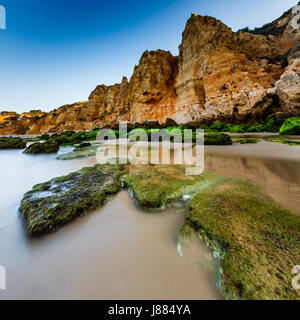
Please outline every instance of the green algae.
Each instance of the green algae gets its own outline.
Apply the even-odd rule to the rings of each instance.
[[[35,185],[32,190],[26,193],[21,202],[20,210],[23,214],[26,220],[27,227],[29,234],[38,234],[50,232],[54,230],[59,226],[100,206],[112,195],[118,192],[121,187],[121,178],[125,172],[120,166],[102,165],[96,165],[92,167],[88,167],[61,177],[55,178],[47,182]]]
[[[28,146],[24,152],[24,153],[31,154],[42,154],[57,153],[59,149],[59,145],[56,143],[52,141],[48,140],[47,142],[41,143],[39,142],[31,144],[29,147]]]
[[[147,170],[137,170],[137,172],[131,172],[126,178],[124,182],[138,205],[142,208],[147,210],[156,209],[162,209],[166,204],[188,195],[189,197],[213,183],[217,183],[218,179],[216,179],[214,175],[208,174],[191,176],[185,175],[185,166],[175,165],[158,165],[154,166],[150,166]]]
[[[278,143],[287,144],[291,146],[298,146],[300,145],[300,141],[292,140],[278,136],[276,137],[269,137],[263,138],[267,141],[270,142],[274,142]]]
[[[196,195],[190,203],[190,210],[180,234],[182,238],[188,237],[194,229],[204,241],[214,250],[221,261],[223,273],[222,282],[222,290],[225,297],[231,299],[300,299],[296,291],[292,288],[291,281],[293,277],[291,273],[293,266],[299,264],[300,252],[300,218],[291,214],[268,196],[262,193],[261,188],[249,182],[236,179],[228,179],[223,183],[206,189]]]
[[[300,135],[300,117],[294,117],[286,120],[284,122],[280,129],[279,134],[282,135]]]
[[[0,137],[0,149],[21,149],[26,148],[26,143],[22,138],[18,137]]]
[[[211,132],[206,134],[205,135],[204,140],[204,144],[207,145],[232,145],[232,141],[229,135],[217,132]]]
[[[246,138],[244,139],[240,139],[236,141],[235,142],[235,143],[246,144],[255,144],[259,142],[260,140],[261,139],[253,138]]]

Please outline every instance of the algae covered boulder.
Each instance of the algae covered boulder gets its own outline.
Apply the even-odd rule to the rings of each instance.
[[[240,139],[234,142],[237,142],[235,143],[246,144],[255,144],[259,142],[260,140],[256,138],[247,138],[243,139]]]
[[[45,154],[54,153],[58,152],[59,148],[59,145],[56,143],[52,141],[46,141],[48,142],[40,143],[39,142],[31,144],[24,152],[24,153],[31,154]]]
[[[24,214],[26,221],[29,233],[34,234],[39,234],[49,232],[77,217],[82,215],[91,210],[96,208],[101,205],[112,195],[118,192],[121,187],[121,183],[120,179],[124,172],[119,166],[100,165],[96,165],[92,167],[88,167],[61,177],[55,178],[47,182],[35,185],[32,190],[25,194],[21,202],[20,211]]]
[[[300,217],[293,215],[275,202],[268,196],[262,193],[260,187],[249,182],[233,179],[212,188],[208,188],[195,196],[190,203],[190,212],[181,231],[181,236],[187,236],[193,228],[218,254],[222,261],[223,276],[222,283],[223,294],[228,299],[300,299],[292,285],[292,267],[300,264]]]
[[[205,135],[204,140],[204,144],[207,145],[232,145],[232,141],[229,135],[217,132],[210,132],[206,134]]]
[[[281,127],[280,130],[279,134],[282,135],[300,135],[300,117],[295,117],[285,120],[285,121]]]
[[[92,146],[91,145],[91,143],[83,143],[79,144],[77,147],[76,145],[76,149],[80,149],[88,147]]]
[[[26,148],[26,143],[22,138],[18,137],[1,137],[0,140],[0,149],[21,149]]]
[[[186,175],[185,167],[180,165],[156,165],[154,166],[149,166],[146,171],[144,167],[140,171],[132,172],[126,177],[125,184],[136,201],[138,205],[144,209],[158,209],[163,208],[166,203],[179,198],[184,195],[189,195],[198,191],[205,185],[209,183],[213,180],[213,177],[207,174],[203,175],[198,175],[192,176]]]

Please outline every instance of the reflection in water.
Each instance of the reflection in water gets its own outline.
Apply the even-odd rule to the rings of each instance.
[[[278,202],[282,204],[296,214],[300,214],[300,161],[295,161],[281,160],[269,158],[258,158],[234,155],[220,154],[215,154],[211,151],[205,155],[205,171],[212,172],[225,176],[243,178],[254,182],[262,186],[263,186],[265,192]]]

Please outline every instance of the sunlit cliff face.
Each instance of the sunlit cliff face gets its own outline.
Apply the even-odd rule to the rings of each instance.
[[[158,50],[144,52],[129,81],[124,77],[121,83],[110,86],[100,85],[93,90],[87,101],[63,106],[45,115],[41,112],[25,113],[17,118],[0,118],[0,135],[13,134],[37,134],[47,132],[61,132],[65,130],[90,130],[116,124],[121,121],[140,122],[147,120],[157,120],[163,124],[169,117],[181,124],[193,121],[210,122],[217,120],[230,122],[257,121],[263,120],[272,113],[293,111],[300,103],[298,92],[300,92],[300,60],[299,56],[300,30],[291,29],[291,22],[294,17],[291,11],[270,24],[252,32],[245,31],[235,33],[223,23],[215,18],[193,14],[187,22],[179,49],[179,56],[175,57],[168,51]]]

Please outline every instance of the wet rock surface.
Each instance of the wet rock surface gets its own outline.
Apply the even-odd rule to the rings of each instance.
[[[0,149],[22,149],[26,147],[26,142],[22,139],[18,137],[4,137],[0,138]]]
[[[59,145],[56,143],[52,141],[46,141],[48,142],[40,143],[39,142],[31,144],[24,152],[24,153],[31,154],[45,154],[54,153],[58,152],[59,148]]]
[[[59,226],[100,206],[112,195],[118,192],[121,187],[121,183],[120,179],[124,172],[119,166],[101,165],[96,165],[93,167],[88,167],[61,177],[55,178],[47,182],[35,185],[32,190],[25,194],[21,203],[20,210],[23,214],[26,220],[27,228],[30,234],[38,234],[50,232],[54,230]]]
[[[300,252],[300,217],[293,215],[262,192],[260,188],[252,183],[237,179],[227,179],[224,183],[207,189],[197,194],[190,203],[190,212],[181,231],[181,236],[186,237],[194,230],[213,248],[222,262],[223,273],[222,286],[223,293],[227,299],[299,299],[300,293],[293,289],[291,282],[293,277],[292,272],[293,266],[299,262]]]

